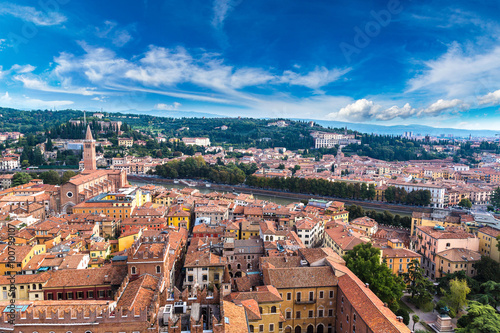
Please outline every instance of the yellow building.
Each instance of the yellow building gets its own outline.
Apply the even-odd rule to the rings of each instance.
[[[32,259],[34,255],[42,254],[46,252],[46,244],[40,244],[32,246],[28,245],[13,246],[14,252],[15,250],[14,260],[10,260],[13,258],[9,258],[9,247],[6,243],[2,247],[2,251],[0,254],[0,275],[16,274],[22,271],[28,262]]]
[[[448,250],[442,251],[436,254],[436,278],[440,278],[446,274],[452,274],[459,271],[465,271],[467,276],[472,277],[476,275],[477,271],[474,264],[481,260],[481,254],[478,252],[465,249],[461,248],[453,248]]]
[[[142,206],[142,192],[140,189],[130,188],[131,189],[126,189],[117,193],[107,193],[99,195],[84,202],[78,204],[73,207],[73,213],[78,214],[83,214],[87,213],[96,214],[104,214],[110,218],[116,218],[123,219],[129,217],[136,206]]]
[[[235,235],[235,239],[240,239],[240,226],[238,222],[234,222],[227,225],[226,230],[226,232],[232,233]]]
[[[50,277],[50,273],[45,272],[45,273],[36,274],[20,275],[15,275],[15,284],[16,290],[11,292],[11,281],[9,276],[0,276],[0,301],[9,302],[13,299],[17,301],[25,301],[44,300],[43,293],[43,285],[47,282]]]
[[[132,147],[133,145],[133,138],[118,138],[118,146],[128,147]]]
[[[433,219],[430,213],[417,212],[413,212],[411,221],[411,235],[415,235],[415,228],[419,226],[429,226],[433,227],[439,225],[444,227],[453,226],[461,226],[460,216],[453,216],[449,215],[441,219]]]
[[[153,206],[156,208],[159,206],[166,206],[170,207],[174,202],[177,202],[177,197],[181,195],[180,194],[171,192],[165,192],[161,193],[152,199],[152,201],[155,205]]]
[[[394,275],[401,275],[408,272],[409,265],[413,260],[417,260],[421,263],[421,255],[415,252],[408,249],[401,248],[398,243],[396,243],[397,247],[395,248],[385,248],[381,249],[381,256],[380,258],[381,262],[385,262],[386,264],[391,270]]]
[[[110,255],[111,251],[111,245],[107,242],[96,242],[91,245],[90,250],[90,258],[89,265],[88,263],[89,268],[93,268],[102,267],[104,263],[104,260]]]
[[[131,247],[136,240],[142,236],[142,229],[137,230],[139,231],[134,231],[124,234],[121,235],[118,239],[118,251],[123,251]]]
[[[247,220],[243,220],[241,223],[241,229],[240,233],[242,241],[243,240],[248,239],[252,236],[259,236],[260,232],[260,226],[258,222],[256,223],[251,223],[253,222]]]
[[[283,300],[280,307],[285,320],[282,326],[283,332],[294,332],[298,331],[305,332],[315,332],[319,331],[326,332],[332,331],[336,315],[336,304],[338,280],[330,266],[323,266],[321,267],[298,267],[276,268],[264,268],[263,273],[263,277],[265,285],[273,285],[278,291]]]
[[[480,241],[479,248],[481,255],[487,256],[496,261],[496,262],[500,262],[500,252],[498,248],[498,244],[499,242],[498,237],[500,237],[500,230],[494,229],[490,227],[484,227],[477,230],[477,235]]]
[[[182,227],[188,230],[190,229],[190,219],[191,215],[188,208],[183,206],[177,205],[176,206],[172,206],[169,210],[168,214],[166,215],[167,221],[169,226],[173,226],[177,228]]]
[[[237,292],[230,295],[232,301],[243,306],[245,310],[248,321],[249,332],[280,332],[282,328],[282,322],[280,304],[283,300],[278,291],[274,286],[257,286],[255,291],[247,292]]]

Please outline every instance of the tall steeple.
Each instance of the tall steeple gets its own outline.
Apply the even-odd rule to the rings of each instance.
[[[93,138],[92,133],[90,127],[90,125],[87,125],[86,138],[85,136],[84,145],[83,155],[84,165],[84,170],[88,171],[91,170],[97,170],[96,164],[96,160],[95,141]]]

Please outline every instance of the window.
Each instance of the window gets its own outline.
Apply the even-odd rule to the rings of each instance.
[[[136,268],[137,267],[133,266],[131,268],[131,274],[134,274],[135,276],[136,272]]]
[[[252,333],[254,332],[254,326],[252,325],[249,326],[249,331]]]
[[[329,298],[334,298],[334,292],[335,291],[331,290],[329,292]]]
[[[88,291],[87,294],[87,298],[94,298],[94,292],[92,291]]]
[[[296,301],[299,302],[301,301],[301,292],[297,292],[296,295]]]
[[[314,311],[313,310],[309,310],[308,315],[309,318],[313,318],[314,316]]]
[[[83,299],[83,292],[77,292],[77,298],[79,299]]]
[[[99,293],[99,298],[104,298],[105,296],[105,292],[102,290],[100,290]]]
[[[300,311],[296,311],[296,319],[300,319],[301,317],[301,312]]]
[[[357,322],[356,321],[356,314],[353,314],[353,323]]]
[[[324,291],[319,291],[319,298],[322,299],[324,298]]]
[[[48,293],[47,296],[48,301],[49,300],[53,300],[53,293]]]
[[[309,292],[309,301],[313,301],[314,299],[314,292],[310,291],[312,292]]]
[[[346,318],[346,322],[349,323],[349,315],[347,315]]]
[[[291,292],[287,293],[287,297],[286,298],[288,301],[291,300],[291,293],[289,293]]]
[[[272,306],[271,309],[271,313],[274,313],[272,314],[276,313],[276,306]]]
[[[202,277],[202,281],[206,282],[207,280],[207,275],[203,275]]]
[[[319,309],[321,310],[318,310],[318,317],[321,318],[322,318],[324,314],[324,310],[323,309]]]
[[[261,315],[263,312],[263,311],[262,307],[259,307],[259,311]]]
[[[264,326],[265,325],[261,324],[259,326],[259,332],[264,332]]]
[[[215,281],[219,280],[219,273],[214,273],[214,280],[217,280]]]
[[[269,324],[269,331],[272,332],[274,331],[274,324]]]
[[[329,309],[328,311],[328,315],[329,317],[333,317],[333,309]]]
[[[190,282],[193,282],[193,276],[192,275],[188,275],[187,279],[189,283]]]
[[[73,292],[67,292],[67,298],[68,300],[73,299]]]
[[[286,319],[291,319],[291,312],[292,311],[288,310],[286,312]]]
[[[446,247],[450,247],[450,243],[446,243]]]
[[[157,274],[161,273],[161,268],[158,264],[156,267],[156,273],[159,273]]]

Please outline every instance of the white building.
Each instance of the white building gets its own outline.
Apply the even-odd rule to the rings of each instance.
[[[190,137],[186,137],[182,138],[182,140],[186,145],[209,146],[210,146],[210,140],[209,138],[201,137],[196,137],[188,138]]]
[[[19,161],[17,158],[13,157],[2,157],[4,158],[0,158],[0,170],[11,170],[16,169],[20,167]]]
[[[429,190],[431,194],[431,198],[430,203],[431,206],[437,208],[444,208],[445,198],[446,189],[441,186],[429,184],[415,183],[394,183],[389,185],[395,186],[397,188],[403,188],[408,193],[413,191],[420,190]]]
[[[298,235],[302,242],[307,248],[311,248],[317,245],[322,243],[324,235],[324,227],[321,221],[314,220],[307,218],[296,221],[297,236]]]

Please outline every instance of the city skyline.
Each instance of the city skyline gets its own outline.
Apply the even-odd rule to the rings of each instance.
[[[496,2],[442,2],[439,6],[429,1],[317,1],[310,3],[295,1],[258,1],[226,0],[204,1],[84,2],[55,0],[46,2],[27,1],[20,5],[10,2],[0,3],[0,106],[24,109],[64,108],[115,111],[167,111],[180,112],[191,111],[233,116],[303,118],[392,125],[418,124],[439,127],[478,129],[496,129],[500,123],[499,109],[500,101],[500,25],[494,19],[500,8]]]

